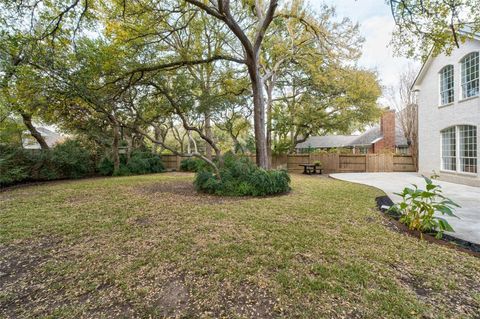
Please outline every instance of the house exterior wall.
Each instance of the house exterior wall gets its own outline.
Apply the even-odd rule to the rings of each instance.
[[[473,125],[477,127],[477,166],[479,161],[478,157],[480,149],[478,143],[480,139],[479,129],[480,123],[480,99],[478,96],[462,100],[461,93],[461,68],[460,61],[465,55],[474,51],[480,51],[480,42],[476,40],[471,40],[454,50],[450,56],[442,54],[432,59],[430,64],[421,82],[416,85],[417,92],[418,114],[419,121],[418,128],[419,156],[419,172],[424,174],[430,176],[434,170],[439,174],[441,179],[476,186],[480,186],[480,179],[477,167],[477,174],[441,171],[441,131],[452,126],[459,125]],[[444,106],[440,106],[440,78],[439,71],[444,67],[450,64],[454,66],[454,102]]]

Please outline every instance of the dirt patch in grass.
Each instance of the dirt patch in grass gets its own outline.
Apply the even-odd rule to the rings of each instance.
[[[162,197],[166,195],[171,196],[182,197],[189,201],[194,201],[200,204],[221,204],[240,201],[248,199],[252,197],[230,197],[211,195],[197,192],[191,181],[168,181],[166,182],[162,182],[150,184],[142,187],[137,187],[134,191],[143,195],[152,196],[154,197],[158,196]]]
[[[153,303],[154,308],[158,309],[161,316],[166,317],[179,317],[191,312],[190,307],[190,296],[189,291],[182,278],[180,277],[171,278],[163,285],[162,290],[158,297]]]
[[[61,240],[50,238],[42,238],[35,242],[21,242],[13,244],[0,244],[0,314],[10,317],[16,317],[15,312],[19,304],[26,305],[30,302],[37,291],[41,290],[41,285],[33,279],[33,273],[52,257],[55,252],[56,247],[60,244]]]
[[[8,284],[19,280],[48,259],[52,251],[61,241],[57,239],[48,238],[44,238],[36,242],[23,243],[4,245],[6,244],[0,244],[0,256],[2,257],[0,260],[0,291]]]
[[[275,299],[266,291],[259,288],[259,287],[247,284],[242,284],[239,289],[229,296],[225,296],[225,304],[228,308],[235,309],[237,315],[249,318],[276,318],[279,314],[275,308]]]
[[[427,304],[434,306],[440,304],[462,317],[469,318],[480,318],[480,310],[477,305],[476,301],[472,298],[468,292],[475,291],[480,291],[480,285],[472,279],[466,279],[464,278],[455,280],[455,289],[448,289],[440,291],[438,288],[429,284],[423,279],[421,275],[415,275],[404,265],[398,264],[400,265],[390,265],[397,271],[397,279],[405,286],[417,295],[417,297]],[[424,316],[427,318],[436,318],[435,313],[431,313]]]

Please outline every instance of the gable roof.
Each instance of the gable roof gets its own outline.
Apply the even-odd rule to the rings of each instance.
[[[306,149],[307,148],[327,148],[346,147],[351,146],[351,143],[359,136],[351,135],[328,135],[324,136],[312,136],[308,138],[305,142],[297,144],[296,148]]]
[[[45,141],[49,147],[52,147],[59,143],[63,142],[66,138],[60,134],[50,130],[44,127],[36,127],[37,130],[45,140]],[[26,131],[25,134],[26,135],[22,140],[23,148],[28,149],[39,149],[41,148],[37,141],[31,136],[29,131]]]
[[[383,138],[380,128],[380,125],[376,125],[359,135],[337,135],[315,136],[310,137],[304,143],[299,143],[296,147],[297,149],[316,148],[337,148],[359,146],[369,146]],[[408,146],[403,130],[400,125],[396,125],[395,136],[395,146]]]
[[[433,60],[436,56],[433,56],[433,48],[432,48],[429,53],[427,58],[422,65],[422,66],[410,88],[413,91],[417,90],[426,73],[430,66]],[[457,32],[461,34],[471,37],[469,39],[473,40],[480,41],[480,34],[473,34],[467,30],[461,30]]]

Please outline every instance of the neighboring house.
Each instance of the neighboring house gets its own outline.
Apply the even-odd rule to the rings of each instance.
[[[479,97],[480,57],[480,37],[467,41],[449,55],[441,54],[435,57],[430,56],[423,65],[412,87],[417,92],[418,120],[419,171],[429,177],[433,171],[438,173],[441,179],[471,185],[480,186],[480,178],[478,174],[478,131],[480,124],[480,101]]]
[[[36,127],[37,130],[45,140],[45,141],[49,147],[52,147],[59,143],[63,142],[65,139],[65,137],[57,133],[43,127]],[[31,136],[30,132],[26,131],[23,135],[22,139],[23,149],[41,149],[40,144]]]
[[[381,117],[380,124],[372,127],[360,135],[337,135],[315,136],[310,137],[305,142],[299,143],[296,147],[298,153],[305,153],[314,150],[326,150],[335,148],[350,149],[355,154],[370,154],[379,153],[387,151],[394,152],[398,154],[409,154],[409,145],[406,140],[400,124],[397,124],[395,111],[391,110],[386,110]]]

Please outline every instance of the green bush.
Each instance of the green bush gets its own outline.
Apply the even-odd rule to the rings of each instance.
[[[18,147],[0,146],[0,186],[6,186],[29,181],[41,181],[65,178],[79,178],[87,176],[93,173],[94,169],[91,159],[91,153],[76,141],[66,141],[64,144],[60,144],[49,150],[26,150]]]
[[[220,170],[220,179],[206,166],[197,172],[194,183],[197,190],[202,192],[219,195],[236,196],[262,196],[285,193],[290,190],[290,178],[287,172],[283,170],[265,170],[256,166],[250,159],[243,157],[238,158],[232,155],[226,155],[224,161],[224,165]]]
[[[425,190],[418,188],[417,185],[413,185],[413,188],[408,187],[404,188],[403,192],[395,194],[402,197],[402,201],[389,209],[393,212],[399,214],[401,222],[407,225],[410,229],[428,233],[432,232],[436,232],[436,237],[440,239],[445,231],[453,232],[453,229],[446,219],[437,215],[446,215],[456,217],[453,212],[455,208],[460,207],[459,205],[442,195],[441,186],[433,184],[432,180],[424,176],[426,186]]]
[[[187,159],[183,159],[180,164],[180,169],[181,171],[192,172],[196,172],[198,171],[204,166],[203,161],[197,158],[185,158]]]
[[[131,156],[127,164],[127,167],[131,174],[141,174],[156,173],[163,172],[165,169],[162,161],[159,155],[148,152],[134,152]]]
[[[122,164],[119,166],[119,170],[112,176],[127,176],[132,175],[132,173],[126,165]]]
[[[79,141],[70,140],[58,145],[52,150],[50,158],[54,168],[62,178],[79,178],[84,177],[93,173],[92,167],[93,168],[90,151],[80,145]]]
[[[114,165],[112,160],[107,156],[104,156],[100,161],[97,167],[98,172],[102,175],[106,176],[110,176],[113,175]]]
[[[163,172],[165,169],[162,161],[160,156],[147,151],[137,151],[132,153],[127,163],[126,156],[121,156],[119,171],[114,175],[118,176],[137,175],[143,174],[156,173]],[[114,167],[113,161],[106,155],[100,162],[97,168],[100,174],[105,176],[109,176],[113,175]]]
[[[32,162],[27,153],[23,149],[19,148],[4,146],[0,145],[0,187],[6,186],[20,182],[28,179]]]

